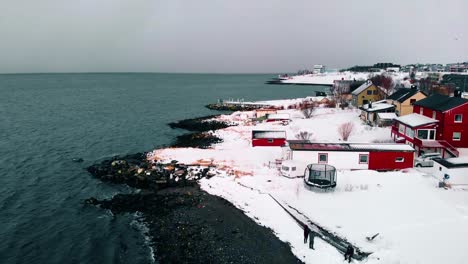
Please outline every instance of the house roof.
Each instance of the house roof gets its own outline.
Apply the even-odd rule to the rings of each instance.
[[[395,106],[391,104],[385,103],[385,101],[379,101],[377,102],[373,102],[371,108],[369,108],[369,104],[365,104],[360,107],[360,109],[365,111],[368,112],[374,112],[386,110],[395,108]]]
[[[468,103],[468,99],[466,99],[458,97],[451,97],[443,95],[438,94],[434,94],[426,98],[415,102],[414,105],[416,105],[433,110],[445,112],[446,111],[467,103]]]
[[[267,119],[290,119],[290,115],[287,113],[277,113],[273,114],[267,114]]]
[[[357,88],[351,93],[354,95],[358,95],[369,87],[373,85],[374,84],[370,81],[367,81]]]
[[[324,143],[312,142],[305,140],[289,140],[288,142],[291,150],[304,151],[340,151],[363,152],[378,151],[382,152],[397,151],[414,152],[414,149],[410,146],[406,144],[390,143],[381,143],[377,144],[363,143]]]
[[[422,91],[420,91],[416,89],[400,88],[402,89],[399,89],[389,96],[386,98],[388,99],[400,102],[401,103],[405,101],[414,95]]]
[[[397,118],[397,115],[394,113],[377,113],[377,114],[380,119],[387,120],[391,120]]]
[[[252,133],[252,138],[256,139],[261,138],[271,138],[269,139],[278,138],[286,138],[286,132],[284,131],[269,131],[257,130],[253,130]]]
[[[463,157],[461,158],[453,158],[443,159],[439,158],[433,160],[447,168],[468,168],[468,159],[467,157]]]
[[[406,115],[395,118],[395,120],[399,122],[409,126],[413,128],[425,125],[439,122],[438,120],[421,115],[416,113]]]

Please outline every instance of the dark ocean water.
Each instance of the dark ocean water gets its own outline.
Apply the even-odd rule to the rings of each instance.
[[[314,90],[324,90],[325,87],[264,85],[264,81],[275,76],[271,75],[209,75],[187,74],[34,74],[0,75],[0,263],[149,263],[151,250],[146,245],[136,217],[131,215],[113,217],[109,212],[82,205],[82,200],[90,197],[107,198],[119,192],[129,192],[134,190],[120,186],[105,184],[91,177],[83,168],[98,160],[116,155],[147,151],[164,144],[168,144],[183,131],[170,129],[166,124],[175,120],[217,113],[202,107],[219,99],[240,98],[247,100],[260,100],[302,97],[315,94]],[[84,158],[84,163],[74,163],[73,158]]]

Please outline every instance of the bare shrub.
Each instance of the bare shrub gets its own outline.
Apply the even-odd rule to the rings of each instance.
[[[342,124],[341,124],[338,129],[339,134],[345,142],[346,141],[347,141],[352,132],[354,128],[354,124],[351,122],[347,122]]]
[[[308,119],[312,117],[315,109],[315,105],[314,104],[310,104],[307,108],[302,109],[302,112],[305,118]]]
[[[299,133],[295,135],[296,138],[300,140],[308,140],[312,137],[313,133],[305,131],[300,131]]]

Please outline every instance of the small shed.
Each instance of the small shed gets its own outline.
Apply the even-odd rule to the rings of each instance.
[[[286,132],[284,131],[273,131],[257,130],[253,130],[252,133],[252,145],[253,147],[260,146],[284,146],[286,143]]]
[[[383,99],[382,101],[374,102],[370,102],[360,107],[361,111],[361,115],[360,116],[363,121],[370,125],[376,125],[377,114],[380,113],[394,113],[394,110],[395,106],[391,104],[387,104]]]
[[[289,140],[288,143],[291,150],[291,157],[293,160],[302,161],[310,163],[329,164],[334,166],[338,169],[359,169],[382,170],[395,170],[414,167],[414,154],[415,150],[410,146],[406,144],[390,143],[382,143],[378,144],[366,143],[329,143],[311,142],[307,140]]]
[[[434,159],[433,174],[435,176],[441,181],[444,181],[452,185],[468,185],[468,157],[464,157],[460,158],[436,159]]]
[[[398,117],[397,116],[395,113],[377,113],[376,124],[380,127],[385,127],[392,126],[393,122],[394,119]]]
[[[266,122],[286,121],[289,121],[290,119],[290,115],[286,113],[277,113],[275,114],[267,114],[267,118]]]

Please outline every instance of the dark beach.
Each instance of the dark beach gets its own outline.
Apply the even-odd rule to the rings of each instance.
[[[115,215],[138,212],[142,213],[142,220],[148,228],[147,236],[151,238],[154,257],[158,263],[303,263],[292,254],[288,244],[279,240],[270,229],[259,225],[225,199],[211,195],[201,189],[196,181],[201,178],[214,176],[206,169],[200,169],[181,164],[174,161],[170,164],[149,164],[142,153],[123,157],[117,157],[103,161],[88,168],[89,172],[100,180],[117,184],[125,184],[142,190],[131,194],[119,194],[108,200],[87,199],[85,203],[111,210]],[[191,146],[208,147],[211,143],[220,141],[205,131],[207,127],[226,127],[232,124],[208,123],[202,121],[211,117],[198,118],[171,124],[172,127],[185,129],[189,126],[192,133],[177,138],[172,146]],[[195,171],[188,179],[189,171]],[[167,167],[171,167],[171,171],[166,171]]]

